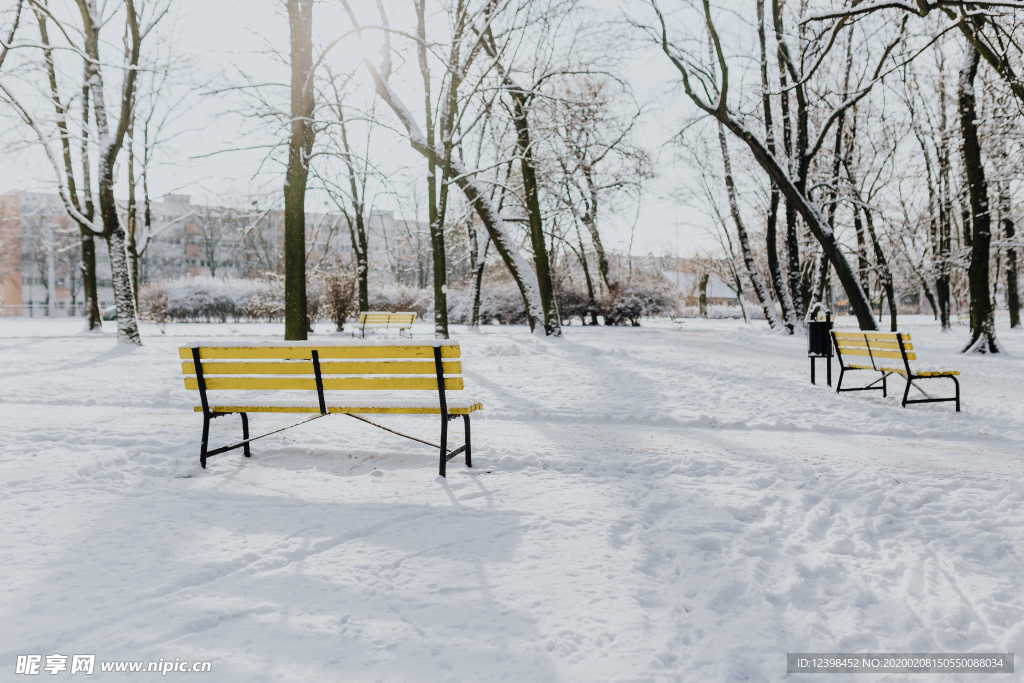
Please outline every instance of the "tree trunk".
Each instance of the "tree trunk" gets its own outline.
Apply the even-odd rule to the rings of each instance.
[[[796,318],[788,292],[784,283],[778,256],[777,237],[778,211],[781,197],[778,186],[770,180],[770,201],[766,224],[765,239],[770,283],[781,310],[786,329],[791,335],[795,331]],[[764,0],[757,0],[757,29],[761,63],[760,68],[762,107],[765,122],[766,148],[773,157],[776,153],[776,148],[768,71],[768,62],[765,32]]]
[[[988,199],[988,186],[982,162],[980,145],[977,134],[977,117],[974,83],[978,69],[980,57],[978,50],[971,44],[967,48],[958,86],[958,106],[963,147],[962,151],[970,211],[971,258],[968,273],[969,281],[971,338],[962,350],[983,353],[999,353],[1000,349],[995,335],[994,312],[989,283],[989,264],[991,233],[991,218]]]
[[[87,329],[91,331],[101,329],[101,317],[99,309],[97,293],[96,260],[96,253],[95,240],[92,231],[81,227],[79,231],[81,260],[80,266],[83,294],[83,314],[86,320]]]
[[[428,221],[431,245],[434,310],[435,338],[444,339],[449,338],[446,289],[446,257],[443,209],[438,205],[445,200],[439,198],[437,183],[438,168],[433,158],[428,156],[426,180]],[[425,25],[425,0],[416,0],[415,7],[417,22],[417,52],[424,93],[426,145],[431,148],[436,148],[435,128]],[[453,78],[454,74],[449,74],[449,78]]]
[[[778,161],[750,131],[737,122],[726,111],[718,111],[715,115],[729,130],[746,144],[759,164],[778,186],[788,202],[794,205],[831,262],[862,330],[877,330],[877,325],[869,303],[852,268],[836,241],[835,236],[818,209],[797,187]]]
[[[482,282],[483,274],[486,263],[486,257],[490,242],[490,238],[485,236],[484,244],[474,269],[472,293],[472,309],[470,323],[474,328],[478,327],[480,323],[480,313]]]
[[[879,277],[885,295],[888,300],[890,317],[890,332],[898,332],[897,315],[897,302],[892,274],[885,253],[882,248],[875,229],[871,211],[862,204],[868,234],[872,245]],[[881,317],[881,310],[878,315]]]
[[[388,84],[381,72],[364,58],[364,64],[372,77],[377,93],[399,119],[406,132],[411,147],[426,158],[433,157],[436,163],[444,169],[464,194],[468,202],[474,209],[489,235],[521,294],[530,328],[534,330],[541,313],[540,300],[536,275],[528,270],[525,263],[516,252],[512,236],[498,210],[462,164],[452,158],[443,158],[436,149],[428,146],[415,120],[408,109]],[[351,8],[346,5],[346,9],[349,13]]]
[[[336,104],[336,113],[338,118],[340,138],[344,155],[343,161],[347,172],[353,215],[350,217],[346,214],[356,271],[356,276],[359,311],[369,311],[368,294],[368,246],[365,222],[365,204],[353,158],[348,136],[347,121],[341,102],[339,100]]]
[[[617,296],[620,288],[619,284],[611,275],[610,265],[597,224],[599,200],[599,191],[590,165],[581,163],[583,173],[589,197],[586,211],[580,219],[589,232],[597,260],[599,272],[607,290],[609,299],[614,300]]]
[[[588,307],[591,318],[590,325],[598,325],[597,315],[598,307],[596,294],[594,284],[584,246],[577,224],[577,238],[579,249],[579,260],[583,271],[588,300]],[[584,325],[587,325],[585,313],[581,318]]]
[[[56,116],[56,123],[60,136],[64,174],[68,195],[67,199],[77,212],[86,218],[86,223],[74,215],[80,234],[81,271],[84,300],[83,312],[88,330],[100,330],[102,325],[97,293],[95,231],[91,224],[95,217],[95,208],[92,197],[89,154],[90,82],[91,67],[87,61],[83,65],[83,76],[81,90],[81,119],[80,160],[83,173],[83,201],[79,202],[70,143],[67,111],[60,97],[53,53],[48,36],[47,15],[40,6],[33,5],[42,44],[51,98]]]
[[[730,210],[736,228],[741,254],[748,277],[751,282],[756,297],[771,328],[778,329],[781,325],[775,314],[768,293],[756,264],[750,245],[749,237],[739,209],[735,183],[732,172],[731,160],[725,135],[724,127],[719,122],[718,129],[719,143],[723,161],[724,177]]]
[[[114,194],[112,171],[109,166],[101,171],[99,190],[99,203],[105,229],[109,231],[106,236],[111,269],[111,279],[117,318],[118,339],[123,342],[141,345],[141,339],[138,327],[135,300],[127,258],[125,242],[125,233],[119,222]]]
[[[544,333],[549,336],[561,336],[561,323],[554,298],[548,252],[544,237],[538,186],[536,177],[527,107],[527,95],[520,90],[509,89],[513,102],[513,123],[516,130],[516,137],[529,222],[529,232],[538,284],[538,289],[543,315]]]
[[[951,328],[951,303],[952,239],[952,198],[950,156],[948,140],[943,139],[939,162],[939,184],[938,263],[938,273],[935,286],[939,309],[940,329],[948,332]],[[940,111],[944,120],[945,107],[943,104]]]
[[[776,40],[776,60],[779,72],[780,93],[779,97],[783,131],[783,146],[786,159],[796,159],[796,167],[787,169],[799,191],[804,193],[808,168],[806,156],[808,142],[806,102],[802,83],[797,82],[790,88],[787,64],[788,48],[785,42],[784,13],[783,0],[773,0],[773,24]],[[785,239],[785,251],[787,264],[786,279],[789,297],[792,302],[794,321],[802,320],[806,308],[805,293],[801,280],[801,268],[797,219],[798,209],[787,198],[785,205],[786,230]],[[789,92],[795,93],[797,101],[796,124],[796,140],[793,131],[794,125]]]
[[[701,274],[698,285],[698,304],[700,317],[704,318],[708,318],[708,311],[707,292],[710,275],[707,271]]]
[[[1008,146],[1004,145],[1000,155],[1003,162],[1001,169],[1001,177],[999,181],[998,198],[1000,209],[1000,219],[1002,239],[1005,243],[1006,267],[1005,279],[1006,285],[1006,297],[1010,327],[1014,329],[1021,327],[1020,311],[1021,307],[1018,280],[1018,273],[1017,250],[1014,243],[1016,238],[1015,224],[1012,212],[1012,203],[1010,191],[1010,174],[1012,170],[1009,161]]]
[[[1017,249],[1013,244],[1015,239],[1015,225],[1012,217],[1007,214],[1003,221],[1003,238],[1011,245],[1006,248],[1006,280],[1007,302],[1009,314],[1009,322],[1012,329],[1021,329],[1021,303],[1019,291]]]
[[[136,311],[139,307],[139,291],[140,285],[138,277],[139,273],[138,222],[135,164],[135,142],[134,138],[135,118],[133,101],[132,106],[133,110],[131,122],[128,129],[127,170],[128,196],[126,210],[126,252]]]
[[[285,214],[284,218],[285,294],[285,340],[306,340],[309,328],[306,287],[305,200],[310,158],[315,133],[312,120],[314,104],[312,76],[312,24],[313,0],[288,0],[291,54],[291,118],[288,162],[284,192]]]

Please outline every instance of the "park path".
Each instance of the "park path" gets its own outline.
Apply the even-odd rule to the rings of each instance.
[[[432,476],[432,454],[336,417],[263,441],[250,461],[226,455],[201,474],[195,465],[195,420],[178,388],[172,348],[185,337],[155,338],[140,352],[109,351],[109,339],[0,339],[5,354],[22,354],[0,398],[0,519],[8,530],[0,547],[7,578],[0,607],[0,667],[20,653],[97,652],[103,657],[213,659],[221,681],[394,678],[428,680],[779,680],[788,650],[1024,650],[1023,417],[1002,406],[1020,362],[1013,360],[966,385],[965,414],[955,417],[943,406],[907,411],[877,397],[842,396],[808,386],[798,341],[708,323],[676,329],[569,330],[568,340],[551,342],[511,329],[464,336],[468,380],[488,406],[474,428],[476,469],[453,466],[446,482]],[[402,418],[396,425],[426,435],[425,421]]]

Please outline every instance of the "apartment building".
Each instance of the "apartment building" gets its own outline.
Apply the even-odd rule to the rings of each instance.
[[[283,271],[283,211],[276,207],[195,205],[187,194],[170,194],[151,204],[149,228],[139,227],[140,278],[143,283],[200,275],[223,277],[256,277]],[[26,192],[0,193],[0,315],[80,315],[83,303],[80,269],[79,228],[68,216],[57,194]],[[429,271],[427,224],[396,218],[392,212],[376,211],[368,215],[367,224],[372,277],[378,281],[407,281],[410,285]],[[331,267],[351,260],[351,244],[348,227],[342,214],[324,211],[307,213],[307,257],[310,267]],[[109,259],[103,239],[97,241],[98,296],[101,309],[113,305]]]

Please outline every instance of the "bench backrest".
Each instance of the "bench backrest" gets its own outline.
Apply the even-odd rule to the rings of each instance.
[[[269,346],[203,346],[178,348],[185,388],[200,391],[206,408],[206,391],[238,390],[248,391],[287,390],[316,392],[314,399],[322,398],[323,391],[339,390],[438,391],[443,402],[444,391],[458,391],[464,389],[460,346],[456,343],[443,342],[436,345],[425,344]]]
[[[843,360],[848,356],[865,357],[876,370],[883,366],[892,366],[892,360],[901,360],[909,372],[909,361],[916,359],[910,334],[887,332],[854,332],[832,331],[832,337],[839,360],[845,365],[852,361]]]
[[[417,317],[417,313],[413,312],[388,312],[364,311],[359,313],[359,324],[364,327],[369,326],[382,326],[386,328],[395,328],[404,329],[412,326]]]

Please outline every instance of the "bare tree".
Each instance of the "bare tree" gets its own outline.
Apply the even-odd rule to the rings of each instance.
[[[974,351],[980,353],[998,353],[1000,348],[995,336],[994,309],[989,283],[989,266],[991,235],[991,219],[988,195],[988,184],[981,156],[981,147],[978,137],[977,122],[978,118],[974,86],[981,55],[973,43],[968,43],[960,75],[957,93],[962,141],[963,162],[969,199],[971,232],[971,258],[969,272],[971,337],[963,351]]]
[[[729,66],[708,0],[703,0],[703,22],[712,45],[718,75],[703,67],[697,66],[700,62],[670,41],[665,17],[655,0],[650,0],[658,22],[656,28],[644,27],[655,40],[680,75],[685,93],[700,110],[714,118],[746,145],[756,161],[780,190],[786,201],[796,208],[835,270],[862,329],[877,329],[877,324],[859,281],[840,248],[831,226],[819,207],[806,192],[802,191],[790,171],[781,164],[777,157],[769,152],[764,141],[729,109]],[[841,114],[865,96],[879,79],[884,64],[896,45],[896,41],[886,45],[870,80],[831,111],[805,155],[812,158],[821,147],[831,126]]]
[[[291,51],[291,114],[287,169],[284,188],[285,220],[284,232],[285,278],[285,340],[306,340],[309,328],[306,288],[305,200],[311,155],[315,134],[313,123],[314,107],[314,72],[312,34],[314,0],[287,0]]]
[[[532,330],[542,318],[537,276],[525,263],[516,251],[516,241],[509,225],[502,217],[486,189],[477,181],[473,172],[461,165],[457,158],[446,158],[442,151],[429,145],[423,131],[402,99],[389,84],[391,72],[390,51],[385,51],[380,68],[367,58],[363,57],[363,64],[373,81],[377,94],[392,111],[401,124],[412,149],[448,172],[452,181],[461,189],[468,203],[473,207],[515,282],[523,299]],[[358,34],[365,30],[352,10],[348,0],[340,0]],[[381,14],[388,36],[390,29],[386,29],[386,18],[382,10]],[[457,67],[448,64],[448,70]]]
[[[59,193],[66,210],[82,230],[83,278],[86,290],[88,317],[92,326],[99,317],[95,302],[95,255],[92,236],[100,236],[106,241],[110,259],[119,341],[140,344],[131,277],[125,251],[125,230],[120,220],[114,193],[117,159],[124,144],[132,116],[142,41],[166,13],[166,5],[147,3],[148,14],[144,17],[137,9],[134,0],[124,0],[101,18],[96,0],[76,0],[75,6],[81,24],[73,27],[70,19],[58,19],[44,0],[30,0],[40,31],[40,43],[29,46],[40,49],[46,69],[49,95],[55,114],[59,153],[51,148],[52,138],[45,129],[44,121],[31,113],[5,85],[0,84],[0,91],[34,132],[54,171]],[[55,48],[46,29],[51,22],[66,42],[59,47],[80,59],[83,65],[81,88],[82,127],[80,157],[83,177],[77,181],[74,175],[67,98],[61,95],[53,53]],[[112,61],[101,49],[101,30],[114,24],[116,18],[123,21],[123,51],[120,62]],[[106,85],[117,73],[121,74],[118,102],[114,108],[106,101]],[[91,190],[93,183],[89,150],[92,143],[96,146],[96,183],[99,215],[95,216]],[[95,126],[95,143],[91,142],[90,129]]]

